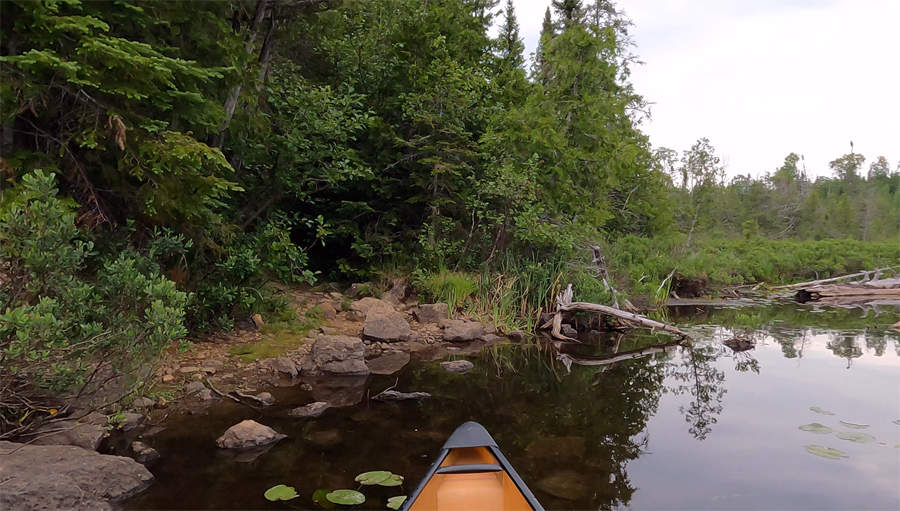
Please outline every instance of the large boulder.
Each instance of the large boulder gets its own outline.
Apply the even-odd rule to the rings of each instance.
[[[0,509],[22,511],[54,510],[93,511],[103,511],[112,510],[117,502],[134,495],[147,487],[153,480],[153,476],[144,466],[129,458],[101,454],[73,446],[60,446],[24,445],[0,440]]]
[[[410,327],[403,315],[394,311],[381,308],[371,308],[367,314],[363,331],[364,337],[371,340],[387,342],[391,342],[404,341],[409,339],[411,332]]]
[[[345,336],[324,336],[316,340],[312,347],[310,354],[310,374],[324,374],[354,376],[366,375],[370,372],[364,361],[365,347],[361,339]]]
[[[277,357],[272,364],[272,368],[276,374],[290,377],[293,379],[299,374],[298,368],[294,361],[287,357]]]
[[[34,431],[39,435],[30,443],[37,445],[64,445],[75,446],[92,451],[96,451],[107,432],[106,427],[106,418],[97,414],[91,414],[79,420],[68,420],[47,424]],[[101,418],[93,417],[97,415]]]
[[[252,420],[245,420],[229,428],[221,437],[216,440],[217,447],[228,449],[242,449],[262,446],[274,443],[286,437],[286,435],[281,434],[266,426],[260,424]]]
[[[419,305],[413,312],[415,319],[421,323],[439,323],[443,320],[448,319],[448,305],[445,303],[436,303],[434,304],[429,304]]]
[[[484,335],[485,329],[484,325],[479,322],[470,322],[459,320],[452,320],[446,323],[446,327],[443,334],[443,340],[450,342],[463,342],[475,340]]]
[[[382,309],[390,311],[394,311],[394,307],[390,304],[377,298],[365,297],[352,303],[346,314],[347,318],[354,321],[359,321],[365,319],[370,310],[375,309]]]

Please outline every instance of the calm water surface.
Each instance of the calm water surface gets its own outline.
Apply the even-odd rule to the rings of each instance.
[[[470,358],[476,369],[465,375],[446,374],[435,361],[414,360],[396,375],[335,382],[314,382],[313,393],[294,387],[273,389],[278,404],[262,412],[229,402],[214,405],[201,415],[167,419],[164,430],[142,438],[163,456],[151,469],[158,480],[148,491],[126,503],[126,509],[290,509],[286,504],[264,500],[264,490],[279,483],[295,487],[300,497],[289,502],[293,508],[316,509],[310,498],[317,489],[355,488],[354,477],[364,471],[381,469],[404,475],[409,483],[400,488],[365,488],[365,509],[385,509],[386,498],[411,491],[451,432],[464,421],[477,420],[489,430],[526,483],[548,509],[900,509],[900,424],[900,354],[900,333],[884,328],[900,319],[897,307],[874,310],[816,309],[789,303],[745,308],[683,307],[669,310],[669,318],[692,333],[694,344],[606,365],[565,367],[553,346],[498,344]],[[290,436],[251,461],[238,461],[216,450],[214,442],[228,427],[243,419],[254,419]],[[624,335],[590,339],[588,345],[561,349],[581,360],[619,354],[671,341],[666,335],[634,331]],[[290,418],[288,409],[314,401],[314,394],[357,404],[328,410],[317,420]],[[419,403],[383,404],[364,399],[396,383],[400,391],[427,391],[436,397]],[[723,344],[736,333],[756,341],[754,350],[735,352]],[[803,449],[810,444],[839,449],[848,457],[836,460],[816,456]],[[861,444],[838,438],[836,432],[867,433],[876,440]],[[813,434],[798,427],[816,422],[834,429],[831,434]],[[853,430],[839,421],[869,427]],[[818,407],[835,415],[816,413],[809,407]]]

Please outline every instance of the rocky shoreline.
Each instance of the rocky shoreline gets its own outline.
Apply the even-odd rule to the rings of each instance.
[[[268,326],[259,314],[242,324],[238,331],[217,334],[196,340],[191,350],[181,353],[171,349],[143,387],[143,395],[132,400],[131,411],[107,415],[95,411],[45,425],[25,444],[2,442],[0,477],[3,509],[114,509],[118,502],[145,489],[154,478],[147,469],[160,455],[142,441],[129,442],[128,457],[107,455],[96,452],[111,430],[135,433],[159,431],[170,413],[197,414],[210,405],[227,398],[257,407],[273,405],[274,399],[264,388],[299,385],[310,391],[314,401],[289,412],[290,416],[315,418],[331,407],[351,406],[361,401],[368,375],[392,375],[413,359],[428,361],[473,354],[503,339],[494,326],[463,317],[452,318],[447,303],[421,304],[405,285],[396,284],[379,298],[367,296],[369,286],[356,284],[345,293],[330,291],[289,291],[301,335],[295,325],[281,323]],[[284,436],[260,424],[247,420],[231,428],[220,438],[219,447],[239,461],[251,461]],[[458,360],[441,364],[449,372],[464,373],[473,367],[470,361]],[[385,400],[428,398],[424,392],[396,393],[379,396]],[[521,339],[525,334],[511,331],[509,338]]]

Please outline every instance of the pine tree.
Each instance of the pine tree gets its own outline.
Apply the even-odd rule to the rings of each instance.
[[[520,69],[524,64],[524,45],[519,32],[519,24],[516,17],[514,6],[512,0],[507,0],[506,6],[504,12],[504,23],[501,28],[498,40],[499,52],[499,56],[502,62],[501,67],[506,70]]]
[[[565,30],[582,23],[584,12],[581,0],[552,0],[551,4],[558,16],[561,30]]]
[[[532,70],[532,77],[537,83],[545,84],[546,71],[546,49],[550,42],[555,36],[555,29],[553,25],[550,8],[548,6],[545,13],[539,40],[534,59]]]

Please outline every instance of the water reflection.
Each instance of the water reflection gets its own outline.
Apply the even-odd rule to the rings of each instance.
[[[146,440],[164,456],[152,469],[158,480],[147,493],[125,504],[129,509],[284,509],[260,497],[267,488],[279,483],[294,486],[302,497],[293,503],[302,508],[311,507],[310,495],[318,489],[345,487],[359,471],[386,469],[417,482],[448,435],[463,421],[479,420],[488,430],[546,509],[691,508],[727,508],[721,495],[740,496],[730,506],[760,509],[811,508],[900,508],[900,500],[890,483],[900,477],[900,462],[892,448],[876,444],[840,446],[851,457],[837,461],[811,457],[802,447],[811,441],[796,427],[819,419],[808,407],[823,406],[847,420],[873,424],[869,432],[891,446],[900,442],[900,428],[890,422],[900,418],[900,333],[872,327],[870,320],[829,313],[801,314],[789,306],[738,312],[765,322],[757,327],[733,326],[735,311],[710,309],[689,330],[694,339],[692,346],[673,345],[669,336],[638,329],[624,334],[592,334],[583,345],[495,345],[473,359],[476,369],[465,375],[446,373],[435,361],[413,360],[399,375],[361,379],[346,407],[331,409],[315,421],[291,419],[286,412],[331,389],[326,382],[315,383],[309,392],[294,388],[273,390],[279,405],[259,413],[225,403],[212,408],[207,416],[169,419],[165,430]],[[213,441],[226,427],[249,417],[291,436],[251,462],[242,464],[217,454]],[[359,395],[374,395],[397,382],[399,391],[429,391],[435,398],[418,403],[376,404]],[[362,508],[382,509],[389,494],[373,494]],[[724,342],[737,336],[753,343],[729,348]],[[897,321],[900,317],[882,314],[878,322]],[[809,316],[822,318],[820,326],[809,325]],[[840,358],[853,363],[849,372]]]

